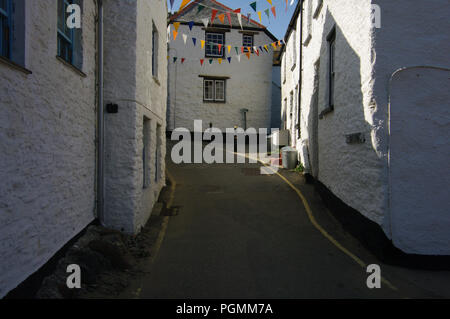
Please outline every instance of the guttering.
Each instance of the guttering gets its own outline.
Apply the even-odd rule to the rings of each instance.
[[[302,86],[303,64],[303,12],[303,0],[299,0],[299,11],[298,13],[301,20],[300,27],[300,46],[299,55],[300,53],[299,60],[299,80],[298,101],[298,105],[297,109],[298,115],[298,122],[297,135],[300,139],[301,138],[300,133],[301,135],[301,112],[302,106],[301,108],[302,98]]]
[[[98,99],[97,108],[98,106],[97,115],[97,166],[97,217],[101,225],[104,225],[104,105],[103,78],[103,0],[98,0],[98,37],[97,41],[98,67]]]

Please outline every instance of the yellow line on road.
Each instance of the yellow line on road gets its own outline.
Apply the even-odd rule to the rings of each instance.
[[[326,238],[335,246],[353,260],[364,269],[367,269],[367,264],[354,254],[347,249],[342,245],[323,228],[316,220],[308,202],[306,198],[300,190],[295,186],[285,177],[278,172],[274,170],[271,166],[263,162],[258,158],[250,157],[245,154],[241,154],[234,152],[233,153],[239,156],[243,156],[249,159],[255,160],[271,170],[293,189],[300,198],[307,213],[309,219],[313,226]],[[381,276],[381,281],[387,286],[391,289],[396,291],[399,289],[387,280]]]

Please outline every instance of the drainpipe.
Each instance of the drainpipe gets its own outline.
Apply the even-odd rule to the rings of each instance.
[[[98,40],[97,44],[98,64],[98,107],[97,130],[98,128],[97,137],[97,201],[97,217],[99,220],[101,225],[104,225],[104,105],[103,78],[103,0],[98,0]]]

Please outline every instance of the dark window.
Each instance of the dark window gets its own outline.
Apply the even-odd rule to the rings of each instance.
[[[243,36],[243,42],[244,52],[249,52],[248,47],[250,47],[250,52],[253,52],[253,46],[254,44],[253,35],[249,35],[245,34]]]
[[[226,100],[226,83],[224,79],[214,79],[204,78],[204,87],[203,92],[204,90],[203,100],[207,102],[219,102],[224,103]]]
[[[0,0],[0,55],[9,59],[11,58],[12,31],[12,0]]]
[[[328,69],[329,77],[329,97],[328,106],[332,109],[334,108],[334,104],[335,82],[335,47],[336,33],[334,29],[330,34],[327,39],[328,40],[329,56],[329,71]]]
[[[82,65],[82,57],[81,28],[69,28],[67,24],[67,20],[72,13],[71,12],[67,12],[68,6],[74,4],[79,5],[81,10],[81,0],[58,0],[58,16],[57,39],[57,55],[64,60],[69,63],[80,69],[81,69]]]
[[[152,74],[155,78],[156,77],[158,76],[158,46],[159,38],[157,29],[154,23],[153,22],[152,29]]]
[[[224,55],[225,35],[222,33],[218,33],[206,32],[205,35],[206,46],[205,53],[206,57],[224,57]],[[220,50],[218,44],[221,44],[222,46]]]
[[[148,118],[144,117],[143,121],[142,144],[142,162],[143,184],[143,189],[148,188],[150,184],[150,180],[149,175],[150,177],[149,159],[150,153],[149,155],[150,143],[150,138],[151,122]]]

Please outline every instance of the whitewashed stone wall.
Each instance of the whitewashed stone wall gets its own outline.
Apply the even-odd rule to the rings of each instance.
[[[57,2],[49,0],[36,1],[26,1],[25,38],[25,67],[33,73],[27,75],[0,62],[0,181],[0,270],[0,298],[6,294],[43,265],[64,245],[95,218],[95,144],[96,124],[95,91],[95,23],[96,7],[93,0],[84,0],[83,19],[83,67],[84,77],[56,59],[57,49]]]
[[[140,0],[136,1],[105,1],[105,103],[115,103],[119,105],[118,114],[105,114],[105,153],[106,157],[105,178],[105,225],[129,233],[137,233],[150,217],[151,211],[165,182],[164,166],[165,150],[165,125],[167,85],[167,67],[166,24],[167,10],[165,1],[157,0],[150,1]],[[147,188],[143,188],[143,127],[144,117],[150,120],[149,145],[147,145],[150,166],[148,175],[151,180]],[[158,77],[152,78],[152,26],[154,22],[159,34],[158,63]],[[155,179],[156,148],[157,142],[157,125],[160,125],[159,142],[160,147],[158,180]]]
[[[201,50],[200,41],[205,39],[204,26],[194,26],[192,32],[187,25],[180,25],[179,34],[176,40],[171,36],[169,46],[170,59],[169,64],[169,111],[168,124],[169,130],[180,127],[187,128],[193,130],[194,119],[199,119],[203,121],[203,129],[208,128],[211,122],[214,127],[224,130],[236,126],[244,128],[244,119],[241,109],[248,109],[247,118],[247,127],[260,128],[270,128],[272,97],[272,69],[273,61],[272,46],[268,52],[260,53],[259,57],[253,54],[249,60],[246,55],[242,55],[240,64],[236,57],[235,46],[242,48],[242,35],[237,28],[225,33],[225,45],[232,45],[231,55],[225,47],[225,57],[220,65],[216,57],[211,65],[208,61],[210,59],[205,57],[205,50]],[[226,103],[203,103],[203,79],[198,75],[230,77],[226,82]],[[254,46],[269,44],[274,41],[262,31],[254,36]],[[189,36],[186,47],[182,37],[183,32]],[[193,45],[191,37],[197,38],[197,47]],[[231,65],[226,59],[227,55],[232,57]],[[177,63],[173,63],[173,56],[178,56]],[[201,58],[206,59],[202,67],[200,63]],[[185,62],[181,65],[181,58],[186,58]],[[175,29],[172,24],[171,30]]]
[[[447,53],[449,34],[443,31],[448,29],[449,24],[446,14],[449,3],[444,0],[435,0],[428,2],[415,1],[411,6],[411,1],[325,0],[319,12],[317,0],[307,0],[304,7],[303,60],[303,69],[301,111],[301,136],[294,142],[299,150],[300,158],[307,170],[311,171],[311,153],[313,149],[314,123],[313,101],[315,66],[319,61],[318,113],[322,112],[328,105],[328,48],[327,37],[334,26],[336,26],[335,109],[318,121],[318,179],[338,197],[365,216],[380,225],[388,237],[392,238],[389,201],[388,158],[388,90],[390,77],[398,68],[420,65],[430,65],[440,67],[448,67]],[[289,81],[290,75],[295,78],[290,72],[294,53],[289,49],[294,41],[290,38],[284,56],[282,70],[288,75],[283,87],[283,98],[289,99],[288,92],[295,89],[296,81]],[[413,250],[401,246],[406,252],[422,253],[439,252],[444,250],[424,245],[418,239]],[[372,23],[371,6],[374,2],[381,7],[381,29],[376,29]],[[347,144],[345,136],[352,133],[362,133],[366,140],[364,144]],[[308,22],[310,4],[312,13],[318,13],[311,21],[311,39],[305,43],[309,33]]]

